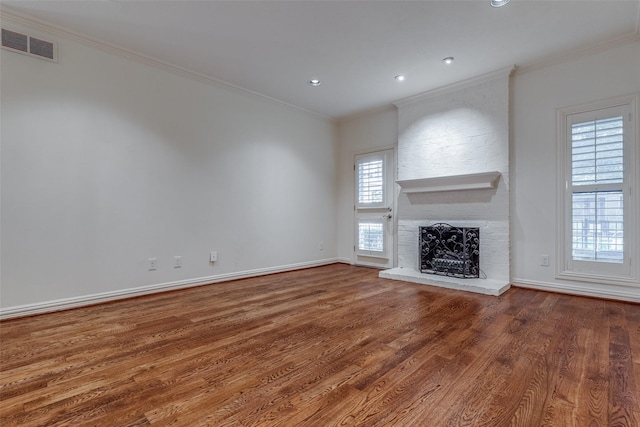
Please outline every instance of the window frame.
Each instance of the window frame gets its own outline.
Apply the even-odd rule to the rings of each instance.
[[[557,199],[558,219],[557,278],[617,285],[637,285],[638,277],[637,255],[639,251],[638,221],[637,216],[640,211],[638,173],[638,165],[640,161],[640,154],[638,128],[638,106],[639,93],[626,96],[619,97],[557,110],[558,183]],[[575,191],[572,180],[572,148],[571,125],[580,122],[611,117],[613,111],[620,111],[623,118],[624,130],[624,182],[620,186],[623,193],[624,254],[622,264],[603,261],[586,261],[573,259],[572,230],[572,202]],[[606,192],[610,184],[581,186],[585,189],[591,188],[598,192]],[[582,187],[577,184],[576,189]]]

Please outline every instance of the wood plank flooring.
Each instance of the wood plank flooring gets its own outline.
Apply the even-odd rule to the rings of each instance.
[[[0,425],[5,426],[385,426],[578,426],[640,426],[640,305],[513,288],[499,298],[377,278],[378,270],[336,264],[328,266],[205,286],[0,323]]]

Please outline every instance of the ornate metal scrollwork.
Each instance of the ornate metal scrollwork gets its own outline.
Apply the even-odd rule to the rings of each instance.
[[[438,274],[463,278],[478,278],[480,273],[479,262],[480,241],[479,234],[479,228],[472,228],[468,227],[458,228],[445,223],[437,223],[430,226],[419,227],[419,253],[420,271],[424,273]]]

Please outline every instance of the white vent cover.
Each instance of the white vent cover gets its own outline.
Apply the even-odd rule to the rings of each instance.
[[[9,30],[2,28],[2,47],[13,52],[21,53],[52,61],[57,61],[57,51],[55,43]]]

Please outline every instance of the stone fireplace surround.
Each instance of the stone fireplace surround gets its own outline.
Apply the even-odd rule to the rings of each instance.
[[[398,182],[400,190],[397,202],[397,267],[380,272],[380,277],[494,295],[500,295],[510,287],[509,188],[509,77],[513,68],[509,68],[399,101],[395,104],[398,108]],[[420,226],[430,226],[441,221],[457,227],[479,227],[481,236],[480,255],[480,267],[487,279],[458,278],[419,273],[418,232]]]

